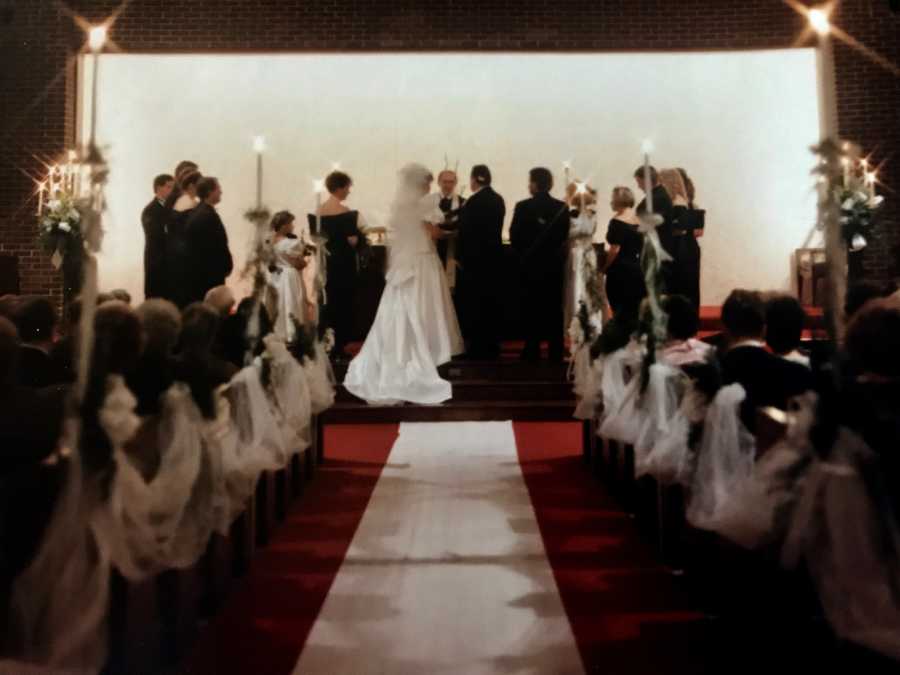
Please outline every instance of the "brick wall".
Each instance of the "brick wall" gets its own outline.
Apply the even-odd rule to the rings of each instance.
[[[120,14],[110,35],[123,50],[134,52],[180,52],[478,50],[725,50],[792,46],[804,28],[804,21],[781,0],[572,0],[566,4],[532,0],[458,0],[422,2],[407,0],[130,0]],[[19,254],[25,292],[59,292],[59,285],[46,257],[34,247],[32,183],[23,172],[37,173],[38,159],[59,155],[72,142],[74,101],[72,58],[84,39],[71,18],[55,0],[0,0],[0,32],[10,37],[0,44],[0,183],[0,250]],[[887,278],[892,248],[900,243],[900,179],[896,162],[900,142],[900,79],[876,66],[855,51],[840,45],[835,53],[841,134],[889,161],[881,175],[887,189],[899,192],[888,204],[877,240],[866,250],[864,263],[869,276]],[[888,0],[843,0],[836,20],[848,32],[895,63],[900,64],[900,17],[890,11]],[[67,6],[93,24],[107,18],[121,3],[110,0],[68,0]]]

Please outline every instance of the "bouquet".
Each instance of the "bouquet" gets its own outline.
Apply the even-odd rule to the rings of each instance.
[[[83,254],[82,215],[78,204],[72,195],[66,192],[59,192],[56,197],[48,202],[46,208],[39,217],[39,244],[48,253],[52,253],[52,261],[55,268],[59,269],[65,256]]]

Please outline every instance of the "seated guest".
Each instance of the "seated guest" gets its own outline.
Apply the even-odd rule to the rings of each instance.
[[[261,339],[273,331],[273,324],[265,307],[261,302],[258,306],[259,335],[255,344],[251,346],[251,341],[247,334],[250,318],[256,304],[253,298],[249,297],[242,300],[234,313],[224,318],[218,331],[214,348],[214,353],[219,357],[239,368],[244,367],[252,357],[257,356],[265,349]]]
[[[62,377],[55,370],[50,354],[55,339],[58,319],[56,309],[52,301],[45,297],[31,297],[23,300],[16,311],[16,323],[22,347],[19,359],[19,384],[34,387],[45,387],[62,381]]]
[[[7,294],[0,297],[0,316],[6,318],[15,323],[15,319],[18,308],[22,300],[20,296],[11,294]]]
[[[136,312],[141,321],[144,339],[144,348],[136,367],[127,377],[128,386],[138,399],[137,413],[143,416],[160,413],[160,397],[174,383],[174,352],[181,330],[181,316],[176,306],[168,301],[157,299],[151,299],[143,303],[137,308]]]
[[[236,299],[233,292],[228,286],[220,285],[209,290],[204,299],[204,303],[210,306],[218,312],[223,318],[230,315],[236,303]]]
[[[723,384],[740,383],[746,392],[746,398],[742,405],[741,416],[749,431],[754,432],[757,407],[772,406],[785,410],[789,398],[799,395],[812,388],[812,376],[808,368],[771,354],[765,347],[763,340],[765,332],[765,306],[759,292],[738,289],[733,291],[726,300],[722,309],[722,319],[728,341],[728,348],[721,360]]]
[[[187,384],[198,407],[205,416],[210,419],[215,417],[215,408],[213,393],[217,387],[228,382],[238,370],[235,365],[216,356],[213,352],[213,347],[221,320],[219,314],[211,307],[203,303],[194,303],[186,308],[183,314],[180,344],[180,351],[174,360],[175,378]]]
[[[0,317],[0,598],[4,598],[9,584],[24,568],[35,553],[53,509],[56,494],[61,484],[62,472],[59,467],[42,464],[55,450],[61,434],[66,391],[62,386],[39,389],[17,385],[16,371],[21,351],[15,326],[6,317]]]
[[[798,300],[790,296],[781,296],[770,299],[766,305],[766,343],[775,355],[808,367],[810,366],[810,358],[799,350],[803,329],[807,319],[806,315]]]
[[[660,353],[660,361],[672,366],[681,366],[693,363],[701,363],[707,361],[714,349],[708,344],[695,338],[699,328],[699,317],[697,308],[686,296],[672,295],[664,298],[661,305],[667,316],[667,324],[668,340],[663,346]]]
[[[111,299],[122,302],[127,305],[130,305],[132,301],[132,297],[128,291],[124,289],[114,289],[109,292]]]
[[[844,306],[844,313],[846,322],[850,322],[858,311],[870,300],[885,297],[891,294],[890,289],[881,284],[870,281],[860,281],[849,286],[847,289]]]

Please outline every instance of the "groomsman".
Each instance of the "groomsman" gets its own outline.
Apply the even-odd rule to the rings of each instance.
[[[193,210],[186,223],[186,232],[188,275],[190,282],[190,293],[189,302],[202,302],[210,289],[223,285],[233,269],[233,260],[229,249],[227,233],[215,206],[221,201],[222,189],[217,179],[212,177],[204,177],[197,183],[197,195],[201,202]]]
[[[145,236],[144,261],[144,294],[146,299],[157,297],[166,297],[167,288],[166,279],[166,240],[167,228],[171,215],[171,209],[165,205],[174,188],[174,178],[167,174],[161,174],[153,180],[154,197],[142,212],[141,221]]]
[[[522,265],[525,306],[529,308],[526,333],[526,345],[520,357],[524,360],[540,360],[540,342],[547,339],[550,361],[561,361],[563,357],[563,300],[565,280],[565,267],[569,229],[569,214],[566,204],[550,195],[554,178],[548,169],[540,167],[529,172],[529,191],[533,197],[516,204],[510,234],[512,247],[517,251]]]
[[[487,165],[476,165],[472,170],[470,180],[472,194],[462,207],[459,218],[458,257],[460,268],[455,295],[463,336],[466,342],[466,354],[469,358],[489,360],[498,358],[500,353],[500,273],[503,261],[502,232],[506,209],[504,199],[491,188],[492,176]]]

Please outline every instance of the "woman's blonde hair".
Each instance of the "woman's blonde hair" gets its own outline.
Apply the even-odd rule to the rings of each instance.
[[[617,212],[625,209],[634,207],[635,203],[635,199],[634,194],[630,188],[623,186],[617,186],[612,190],[611,204],[612,208]]]
[[[681,174],[677,169],[662,169],[659,174],[660,183],[666,190],[673,202],[679,195],[686,201],[688,201],[688,192]]]

